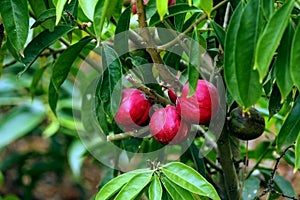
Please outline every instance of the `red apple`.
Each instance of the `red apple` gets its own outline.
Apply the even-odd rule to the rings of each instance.
[[[151,107],[151,102],[147,99],[145,94],[141,91],[137,89],[131,88],[127,88],[122,91],[122,98],[120,106],[115,116],[115,120],[118,124],[123,126],[126,130],[127,131],[135,129],[139,127],[140,126],[146,125],[149,121],[149,111]]]
[[[210,122],[211,118],[215,116],[219,108],[219,95],[218,91],[215,86],[211,83],[205,80],[198,80],[196,89],[195,94],[188,98],[189,89],[187,83],[183,88],[181,97],[178,98],[176,104],[177,110],[180,114],[182,118],[191,123],[200,124],[207,124]]]
[[[154,138],[155,139],[159,142],[163,144],[178,144],[186,139],[188,135],[189,130],[189,126],[186,122],[182,120],[179,114],[174,106],[168,106],[164,108],[161,108],[155,111],[150,120],[149,126],[150,132]]]
[[[177,97],[177,96],[173,90],[169,89],[168,88],[168,93],[169,99],[170,99],[172,103],[176,103]]]

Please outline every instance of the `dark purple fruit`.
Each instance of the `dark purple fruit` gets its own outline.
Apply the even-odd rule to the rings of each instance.
[[[250,140],[255,139],[262,135],[264,131],[265,127],[265,121],[262,115],[255,108],[251,108],[247,111],[245,112],[240,107],[233,109],[230,113],[230,118],[229,123],[230,133],[234,136],[242,140]]]

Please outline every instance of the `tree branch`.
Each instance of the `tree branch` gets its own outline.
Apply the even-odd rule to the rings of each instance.
[[[235,167],[229,139],[229,131],[226,123],[218,141],[217,142],[218,146],[220,163],[222,167],[223,171],[223,174],[227,196],[229,200],[235,200],[239,199],[239,195],[238,179]]]
[[[127,139],[133,137],[138,137],[146,133],[149,129],[149,127],[145,127],[141,128],[142,129],[127,132],[118,134],[110,135],[107,136],[107,141],[113,141]]]
[[[155,44],[153,40],[149,31],[146,19],[145,8],[143,1],[144,0],[137,0],[136,3],[137,9],[138,21],[140,29],[140,35],[141,35],[143,39],[143,43],[145,44],[146,48],[146,50],[150,55],[154,64],[163,80],[169,84],[176,90],[180,90],[182,86],[178,79],[167,69],[163,62],[163,61],[155,47]]]

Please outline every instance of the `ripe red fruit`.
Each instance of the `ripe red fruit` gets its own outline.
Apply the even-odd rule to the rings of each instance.
[[[155,139],[159,142],[163,144],[177,144],[181,142],[186,139],[187,136],[189,131],[189,125],[181,119],[180,115],[179,114],[174,106],[168,106],[164,108],[161,108],[155,111],[150,120],[149,126],[150,132]]]
[[[149,111],[151,107],[151,104],[143,92],[137,89],[131,88],[127,88],[122,91],[122,98],[120,106],[115,116],[115,121],[120,125],[124,126],[124,127],[127,131],[135,129],[139,127],[140,126],[146,125],[149,121]]]
[[[218,91],[215,86],[211,83],[205,80],[198,80],[196,89],[195,94],[190,97],[187,97],[189,92],[188,83],[183,88],[181,97],[178,98],[176,104],[177,110],[180,114],[182,118],[191,123],[200,124],[208,124],[213,116],[215,116],[219,108],[219,95]]]
[[[176,0],[169,0],[168,2],[168,6],[171,6],[175,4],[176,2]]]

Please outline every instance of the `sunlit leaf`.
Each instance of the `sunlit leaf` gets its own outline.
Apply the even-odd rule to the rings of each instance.
[[[257,102],[261,95],[262,91],[262,86],[259,82],[259,75],[257,70],[253,70],[254,58],[254,54],[259,33],[260,23],[260,16],[259,1],[250,1],[243,10],[241,2],[233,14],[228,27],[228,33],[225,38],[224,61],[224,71],[226,86],[232,97],[237,101],[240,106],[247,108]],[[249,27],[254,27],[250,29]]]
[[[28,9],[27,0],[1,0],[0,3],[0,11],[7,35],[13,47],[20,53],[23,49],[28,36],[29,30],[29,14]]]
[[[257,69],[259,73],[260,81],[261,82],[262,82],[268,71],[268,69],[270,65],[274,54],[278,46],[286,28],[287,27],[290,16],[290,14],[293,8],[294,4],[294,0],[289,0],[291,1],[286,2],[270,19],[265,28],[262,34],[259,38],[256,50],[255,61],[254,69]]]
[[[53,32],[48,31],[50,30],[45,30],[38,35],[28,44],[24,50],[24,58],[22,58],[22,62],[25,64],[25,68],[20,74],[24,73],[34,62],[43,51],[46,48],[52,44],[64,35],[73,29],[73,27],[67,26],[56,26]]]
[[[162,199],[162,195],[163,191],[161,183],[158,176],[155,173],[152,181],[149,187],[149,191],[148,189],[149,195],[149,200],[160,200]]]
[[[300,120],[299,116],[300,108],[300,96],[298,96],[291,111],[286,119],[283,124],[281,128],[277,137],[277,147],[280,149],[284,147],[288,146],[294,143],[296,140],[300,132]]]
[[[168,0],[156,0],[157,11],[160,17],[160,21],[162,21],[164,16],[168,11]]]
[[[65,4],[67,3],[67,0],[57,0],[56,7],[56,24],[55,22],[56,26],[59,22],[61,18]]]
[[[178,184],[181,187],[191,192],[202,196],[206,196],[214,200],[219,200],[220,198],[214,187],[203,177],[197,172],[192,168],[182,163],[178,162],[172,162],[167,164],[162,167],[162,171],[165,176],[174,183]]]
[[[79,4],[83,11],[86,16],[92,21],[93,21],[94,16],[94,12],[97,2],[102,2],[105,0],[79,0]]]
[[[294,83],[297,87],[299,90],[300,88],[300,69],[299,65],[300,55],[300,27],[299,24],[296,30],[295,34],[293,38],[291,50],[291,59],[290,64],[291,70],[290,68],[291,74],[291,76]]]

